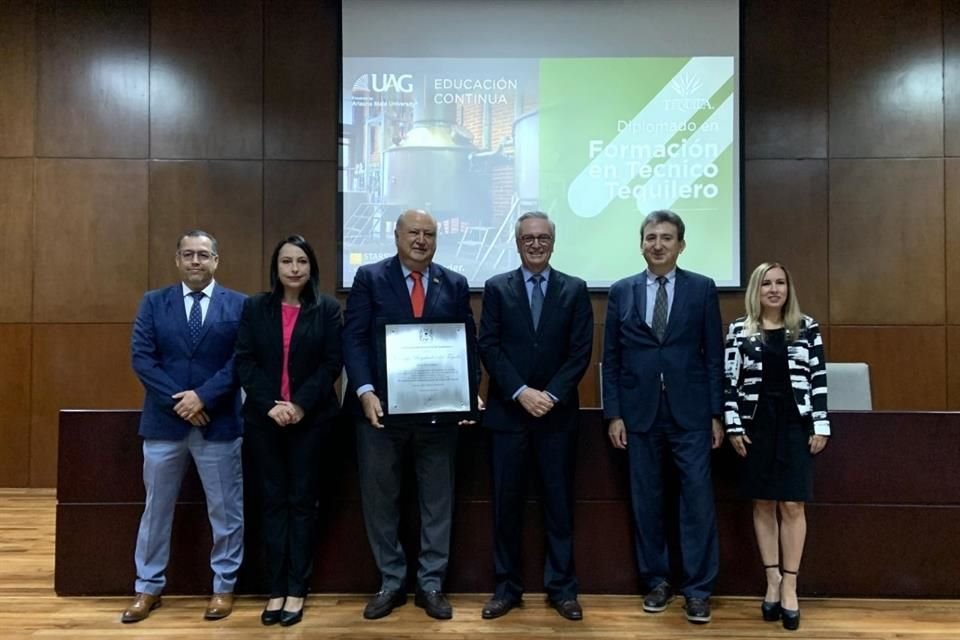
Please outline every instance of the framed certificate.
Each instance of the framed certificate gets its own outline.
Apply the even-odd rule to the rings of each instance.
[[[378,346],[379,350],[381,403],[384,411],[383,424],[406,423],[410,424],[453,423],[463,420],[475,420],[478,412],[476,382],[473,373],[477,365],[465,322],[404,320],[404,321],[378,321]]]

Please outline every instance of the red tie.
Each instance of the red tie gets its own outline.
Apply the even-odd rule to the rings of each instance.
[[[411,293],[411,300],[414,316],[418,318],[422,317],[424,308],[425,298],[425,294],[422,282],[422,275],[420,272],[412,271],[409,276],[413,279],[413,285]]]

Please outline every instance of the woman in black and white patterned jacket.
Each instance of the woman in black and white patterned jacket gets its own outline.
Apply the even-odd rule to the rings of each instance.
[[[793,630],[800,626],[796,583],[806,534],[804,503],[810,499],[812,488],[812,458],[826,446],[830,430],[827,414],[827,386],[823,345],[817,321],[801,312],[790,273],[779,263],[762,263],[751,274],[745,297],[746,315],[731,323],[726,342],[725,423],[729,441],[742,459],[740,485],[742,496],[753,500],[753,524],[766,573],[767,587],[761,610],[766,621],[782,620],[784,628]]]

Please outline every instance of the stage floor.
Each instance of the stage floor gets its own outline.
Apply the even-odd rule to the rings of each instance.
[[[802,621],[800,632],[791,635],[777,624],[760,621],[759,598],[714,598],[712,623],[699,628],[684,621],[680,598],[665,612],[654,616],[643,613],[639,596],[581,596],[585,619],[578,623],[565,621],[546,605],[541,594],[527,594],[525,607],[494,621],[481,620],[480,611],[489,594],[453,594],[454,620],[437,622],[409,603],[384,619],[366,622],[360,615],[367,594],[324,595],[309,598],[303,623],[287,629],[262,627],[259,623],[262,598],[240,597],[234,613],[225,620],[210,623],[202,619],[206,599],[195,597],[164,597],[164,606],[136,625],[122,625],[118,618],[128,598],[60,598],[53,591],[55,500],[54,490],[0,489],[0,637],[4,640],[41,639],[104,639],[117,638],[250,640],[273,636],[298,639],[371,638],[409,639],[431,637],[453,639],[476,638],[545,639],[559,637],[601,639],[739,638],[796,638],[878,640],[942,640],[960,638],[960,600],[934,600],[801,599]]]

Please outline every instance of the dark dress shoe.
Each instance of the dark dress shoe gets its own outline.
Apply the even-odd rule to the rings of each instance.
[[[576,599],[568,599],[566,600],[551,601],[551,606],[565,619],[573,621],[580,621],[583,617],[582,608]]]
[[[274,610],[264,609],[260,617],[261,625],[270,626],[281,622],[282,609],[278,609]]]
[[[381,590],[370,599],[364,609],[363,616],[366,619],[376,619],[384,617],[390,614],[394,608],[406,604],[407,594],[401,591],[385,590]]]
[[[779,620],[781,615],[781,606],[779,601],[775,602],[769,602],[764,600],[761,604],[761,608],[762,616],[764,621],[771,622]]]
[[[484,606],[482,610],[482,619],[494,619],[506,615],[512,608],[522,605],[520,601],[494,596]]]
[[[700,598],[687,598],[685,607],[686,611],[686,617],[689,622],[696,624],[705,624],[711,622],[711,612],[709,600]]]
[[[781,609],[781,613],[782,625],[784,629],[793,631],[798,629],[800,625],[800,613],[799,609],[795,610]]]
[[[446,597],[441,591],[435,590],[428,591],[418,590],[415,595],[415,605],[424,609],[428,616],[441,620],[452,619],[452,608]]]
[[[643,611],[651,613],[658,613],[664,611],[669,603],[674,597],[674,592],[668,583],[664,581],[659,584],[644,597],[643,604]]]
[[[137,593],[132,603],[123,612],[121,618],[121,623],[135,623],[143,620],[147,618],[152,610],[162,606],[161,596],[142,593]]]
[[[295,625],[303,619],[303,608],[302,608],[295,612],[291,612],[286,610],[281,610],[280,621],[280,625],[284,627]]]

